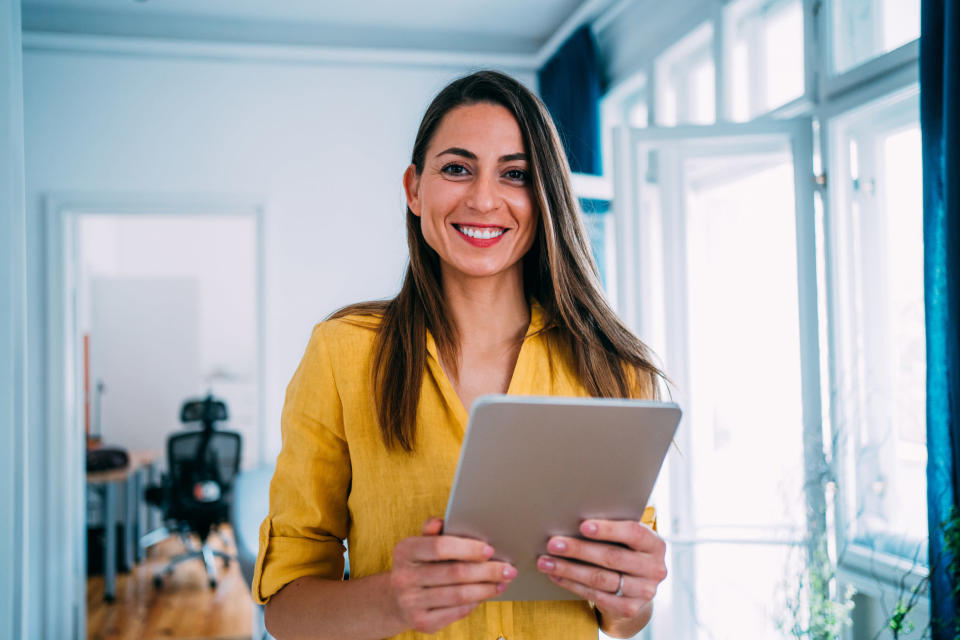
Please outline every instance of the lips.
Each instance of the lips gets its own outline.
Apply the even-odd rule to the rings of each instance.
[[[495,244],[504,236],[508,229],[503,227],[492,225],[479,225],[453,224],[454,227],[462,238],[470,244],[474,246],[483,248],[491,246]]]

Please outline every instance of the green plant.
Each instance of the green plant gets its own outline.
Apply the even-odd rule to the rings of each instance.
[[[886,627],[874,637],[878,639],[884,630],[889,630],[894,640],[898,640],[902,634],[907,634],[915,631],[915,624],[908,618],[922,596],[926,595],[929,582],[929,574],[908,590],[905,583],[905,577],[901,579],[899,596],[887,620]],[[960,601],[960,511],[953,507],[947,519],[941,523],[944,539],[944,546],[939,555],[931,564],[930,573],[935,570],[941,559],[945,557],[949,559],[947,569],[953,589],[953,598]],[[956,640],[960,640],[960,621],[957,621],[952,631]],[[926,638],[932,634],[932,620],[925,629],[922,637]]]
[[[851,586],[841,593],[834,593],[836,588],[836,574],[827,552],[825,544],[816,544],[813,556],[796,578],[795,587],[787,594],[786,619],[780,621],[780,628],[794,638],[801,640],[836,640],[851,623],[851,614],[854,607],[853,596],[855,591]]]

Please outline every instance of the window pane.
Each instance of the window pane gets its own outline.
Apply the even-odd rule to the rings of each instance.
[[[705,159],[688,165],[687,217],[688,340],[690,376],[689,422],[692,436],[694,502],[698,527],[727,526],[795,527],[802,524],[802,460],[799,341],[792,158],[787,150],[779,154]],[[758,485],[757,477],[770,479]]]
[[[712,51],[713,30],[711,24],[707,23],[694,30],[659,56],[655,62],[656,88],[656,123],[663,126],[689,123],[706,124],[714,122],[716,118],[716,107],[715,75]]]
[[[803,8],[801,0],[738,0],[727,5],[724,18],[729,44],[727,58],[729,66],[727,70],[730,117],[737,121],[744,121],[783,105],[801,96],[804,91],[804,37]]]
[[[786,606],[783,583],[791,578],[790,559],[804,531],[803,457],[793,155],[786,138],[754,137],[742,140],[642,144],[637,157],[650,159],[639,178],[641,211],[659,224],[644,226],[642,231],[666,239],[662,254],[666,286],[656,293],[644,282],[645,313],[656,315],[669,307],[665,324],[667,342],[683,352],[682,402],[685,408],[683,431],[670,461],[671,504],[665,534],[671,542],[668,581],[661,590],[670,594],[653,621],[653,637],[706,640],[777,637],[776,616]],[[673,316],[678,296],[686,311]],[[668,369],[680,356],[667,351]]]
[[[921,137],[919,125],[912,126],[883,137],[884,171],[882,175],[882,206],[887,224],[889,303],[887,310],[890,318],[890,359],[893,376],[892,385],[897,391],[891,399],[894,405],[895,453],[892,494],[886,510],[887,526],[917,540],[926,534],[925,436],[926,432],[925,393],[925,316],[924,312]]]
[[[834,359],[835,437],[843,444],[846,538],[867,546],[912,558],[926,536],[925,359],[921,147],[916,88],[909,94],[884,100],[838,118],[834,127],[835,166],[842,172],[833,201],[831,246],[835,247],[835,348]],[[921,552],[919,561],[926,562],[926,554]]]
[[[781,5],[768,13],[764,30],[764,53],[766,65],[766,108],[771,109],[786,103],[803,94],[804,84],[803,46],[804,40],[802,6],[800,0]]]
[[[835,72],[840,73],[920,37],[920,0],[832,0],[832,26],[833,68]]]

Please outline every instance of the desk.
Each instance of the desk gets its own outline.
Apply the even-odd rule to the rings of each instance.
[[[124,485],[125,514],[123,547],[125,564],[132,568],[134,564],[142,559],[144,551],[138,540],[142,525],[144,505],[143,492],[145,484],[142,479],[142,472],[148,472],[148,482],[155,480],[155,464],[161,455],[157,451],[141,451],[128,452],[128,464],[125,468],[106,471],[88,472],[86,476],[87,486],[100,491],[103,497],[105,537],[104,567],[105,599],[108,603],[114,601],[115,597],[117,542],[116,538],[118,485]]]

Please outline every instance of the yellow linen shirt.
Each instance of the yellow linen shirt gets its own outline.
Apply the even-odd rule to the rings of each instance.
[[[443,517],[469,415],[440,366],[434,339],[427,333],[428,358],[417,413],[416,450],[412,453],[385,448],[378,424],[370,367],[378,319],[353,316],[322,322],[315,327],[304,356],[287,390],[281,421],[282,447],[270,488],[270,510],[259,532],[259,552],[252,585],[254,599],[263,605],[286,584],[306,575],[343,579],[343,539],[348,541],[351,578],[359,578],[391,570],[393,547],[403,538],[420,535],[422,523],[432,516]],[[597,639],[598,625],[591,605],[584,601],[524,602],[485,602],[465,618],[429,637],[441,639]],[[573,373],[568,352],[563,354],[544,326],[542,308],[533,303],[530,322],[507,393],[523,395],[583,396],[588,395]],[[428,637],[411,631],[394,637],[403,640]]]

